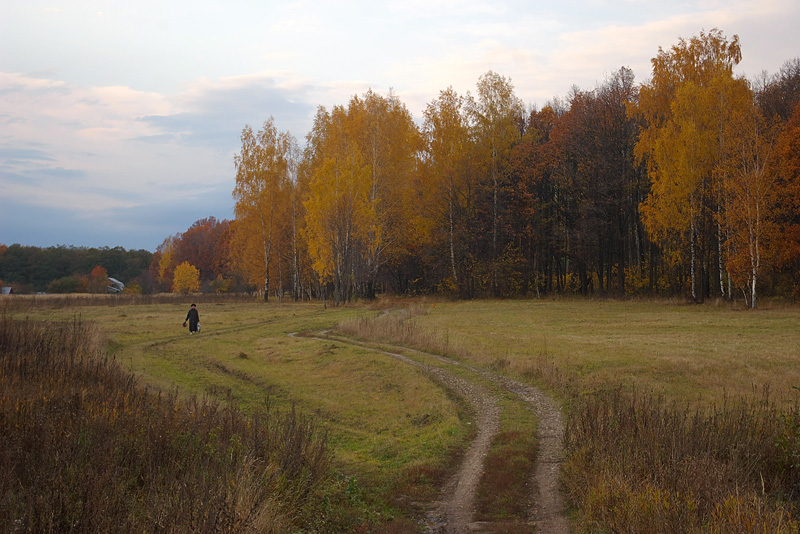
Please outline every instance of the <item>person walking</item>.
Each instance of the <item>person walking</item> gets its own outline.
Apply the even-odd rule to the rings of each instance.
[[[185,327],[187,320],[189,324],[189,328],[190,336],[199,331],[199,313],[196,307],[196,304],[192,303],[191,307],[183,324]]]

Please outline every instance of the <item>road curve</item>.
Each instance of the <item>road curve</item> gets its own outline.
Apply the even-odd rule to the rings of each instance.
[[[426,517],[426,527],[431,534],[459,534],[482,531],[483,524],[474,522],[476,495],[486,457],[500,426],[500,411],[496,395],[486,388],[457,376],[440,367],[423,363],[403,354],[373,347],[351,339],[330,335],[328,331],[301,334],[306,337],[322,340],[333,340],[354,345],[386,355],[422,369],[438,382],[467,401],[475,413],[476,434],[458,469],[444,486],[440,497]],[[475,368],[452,359],[409,348],[394,346],[399,351],[422,354],[450,365],[460,366],[476,373],[500,387],[517,395],[535,414],[538,421],[537,430],[538,450],[535,468],[532,475],[529,517],[531,532],[546,534],[569,534],[569,523],[564,511],[564,502],[559,490],[559,476],[563,455],[562,439],[564,430],[563,418],[558,403],[542,390],[487,370]]]

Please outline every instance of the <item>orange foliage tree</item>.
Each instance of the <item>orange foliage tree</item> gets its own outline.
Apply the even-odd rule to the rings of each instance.
[[[201,274],[203,280],[212,280],[218,276],[223,276],[227,274],[225,264],[219,261],[220,249],[225,249],[226,245],[225,239],[229,221],[219,221],[213,216],[207,218],[199,219],[184,232],[178,236],[174,262],[177,264],[186,261],[197,267]]]
[[[779,215],[781,256],[779,262],[793,278],[793,294],[796,299],[800,299],[800,102],[799,102],[778,139],[776,148],[777,158],[773,159],[774,170],[777,174],[781,211]]]
[[[94,267],[88,277],[88,292],[98,294],[107,292],[108,284],[108,275],[107,270],[103,267],[98,265]]]
[[[303,204],[305,209],[305,236],[315,272],[323,282],[331,281],[334,286],[335,303],[347,301],[357,294],[366,297],[373,297],[380,268],[395,261],[407,248],[410,237],[410,202],[414,201],[411,186],[416,167],[419,134],[407,109],[393,94],[383,98],[370,91],[362,98],[354,96],[347,107],[337,105],[330,113],[322,107],[318,111],[305,154],[303,167],[308,179],[308,195]]]
[[[719,167],[725,209],[721,216],[725,227],[727,259],[726,264],[732,280],[743,289],[747,303],[752,309],[757,307],[757,287],[759,276],[775,267],[780,259],[779,253],[782,243],[779,224],[780,206],[785,192],[781,186],[771,161],[775,156],[775,144],[779,125],[763,117],[756,104],[737,108],[725,125],[725,160]]]

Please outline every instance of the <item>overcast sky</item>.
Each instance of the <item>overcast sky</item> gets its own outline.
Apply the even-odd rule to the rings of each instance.
[[[330,108],[370,89],[385,95],[391,88],[419,121],[424,106],[450,85],[461,95],[474,90],[479,77],[490,69],[512,80],[516,93],[528,106],[541,106],[554,97],[565,98],[572,85],[591,90],[621,66],[631,67],[639,83],[650,78],[650,59],[679,41],[718,27],[728,37],[739,35],[744,56],[736,72],[751,78],[763,71],[775,74],[786,61],[800,55],[800,4],[797,0],[737,1],[561,0],[546,2],[523,0],[274,1],[236,0],[138,0],[131,2],[103,0],[0,0],[0,244],[102,246],[154,250],[167,236],[184,231],[195,221],[204,217],[233,218],[234,156],[239,150],[241,129],[248,124],[257,129],[272,115],[279,130],[291,132],[302,144],[318,105]]]

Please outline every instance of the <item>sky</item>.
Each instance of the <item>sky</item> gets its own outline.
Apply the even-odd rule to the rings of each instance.
[[[256,130],[269,118],[303,144],[318,106],[346,105],[353,95],[394,92],[419,122],[426,105],[450,86],[460,94],[474,93],[479,77],[491,70],[511,80],[518,97],[531,108],[568,95],[573,86],[590,91],[621,67],[631,67],[638,83],[649,80],[652,57],[685,39],[717,27],[729,38],[739,35],[743,58],[735,73],[749,78],[778,72],[785,62],[800,55],[800,3],[795,0],[738,1],[561,0],[546,2],[523,0],[274,1],[270,0],[69,0],[0,0],[0,243],[47,247],[60,245],[154,250],[169,236],[186,231],[197,219],[233,219],[235,174],[234,157],[239,151],[241,130],[248,124]]]

